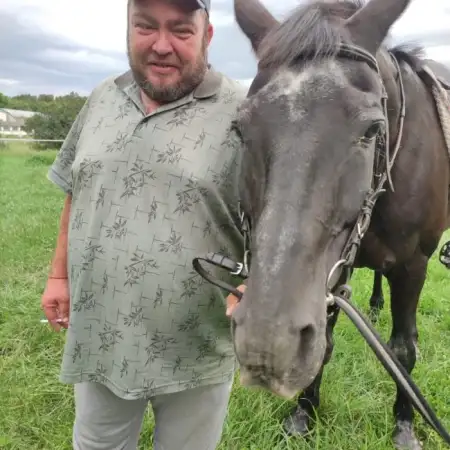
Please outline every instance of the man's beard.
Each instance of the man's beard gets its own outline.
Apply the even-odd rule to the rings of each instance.
[[[186,74],[182,74],[182,78],[176,83],[170,86],[156,86],[148,80],[138,64],[133,61],[129,46],[128,49],[128,57],[130,68],[136,82],[143,92],[152,100],[160,104],[169,103],[177,100],[185,96],[191,92],[202,82],[208,66],[207,61],[207,42],[204,38],[202,45],[202,49],[200,54],[196,61],[191,66]],[[180,70],[184,70],[181,66]]]

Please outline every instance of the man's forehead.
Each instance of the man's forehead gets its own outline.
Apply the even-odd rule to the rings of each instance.
[[[129,0],[128,2],[129,6],[134,6],[138,10],[152,9],[150,8],[158,4],[170,6],[177,10],[186,14],[194,14],[200,10],[205,10],[199,4],[196,0]]]
[[[162,22],[174,25],[178,24],[190,24],[198,26],[202,22],[201,18],[204,11],[198,8],[189,8],[184,5],[180,7],[174,1],[172,6],[170,6],[171,1],[155,0],[131,0],[132,5],[129,9],[129,17],[142,18],[151,22]],[[160,13],[156,14],[155,9],[151,5],[155,6],[156,3],[162,4],[169,3],[168,7],[163,16]]]

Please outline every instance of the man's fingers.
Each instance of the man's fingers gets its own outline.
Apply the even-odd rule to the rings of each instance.
[[[226,299],[227,301],[226,317],[231,317],[232,314],[239,301],[238,297],[232,294],[229,294]],[[244,293],[247,287],[247,286],[243,284],[237,287],[238,292],[239,291],[242,293]]]
[[[58,316],[56,304],[54,305],[44,305],[46,304],[42,305],[42,311],[43,309],[45,315],[49,321],[49,322],[53,322],[57,320],[58,318]]]
[[[42,308],[46,317],[48,320],[48,322],[55,331],[60,331],[61,327],[68,328],[68,312],[64,313],[64,307],[60,304],[53,304],[49,305],[42,305]]]
[[[56,308],[56,306],[43,306],[43,309],[44,313],[48,320],[48,322],[52,328],[56,331],[60,331],[60,326],[58,323],[58,314]]]
[[[58,319],[59,317],[60,321],[62,327],[66,328],[68,327],[69,317],[69,302],[61,302],[58,306],[59,312]]]

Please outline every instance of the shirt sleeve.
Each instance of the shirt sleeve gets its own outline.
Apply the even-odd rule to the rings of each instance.
[[[47,174],[47,178],[63,190],[67,194],[72,195],[72,166],[76,155],[79,138],[85,122],[88,108],[89,100],[87,100],[78,114],[57,155]]]

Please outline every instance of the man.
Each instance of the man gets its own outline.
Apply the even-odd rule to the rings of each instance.
[[[42,308],[54,329],[68,328],[60,377],[62,382],[74,384],[75,404],[73,447],[78,450],[136,449],[145,410],[150,402],[155,416],[154,446],[158,450],[192,450],[215,449],[220,439],[232,384],[235,363],[223,293],[196,275],[192,268],[192,258],[210,251],[226,251],[237,260],[242,254],[242,240],[236,208],[238,200],[235,191],[239,145],[231,130],[231,121],[236,108],[246,93],[243,87],[215,71],[207,64],[207,49],[214,32],[209,20],[210,1],[130,0],[128,14],[128,52],[130,71],[118,77],[108,79],[94,90],[78,116],[48,175],[67,195],[62,213],[57,244],[42,302]]]

